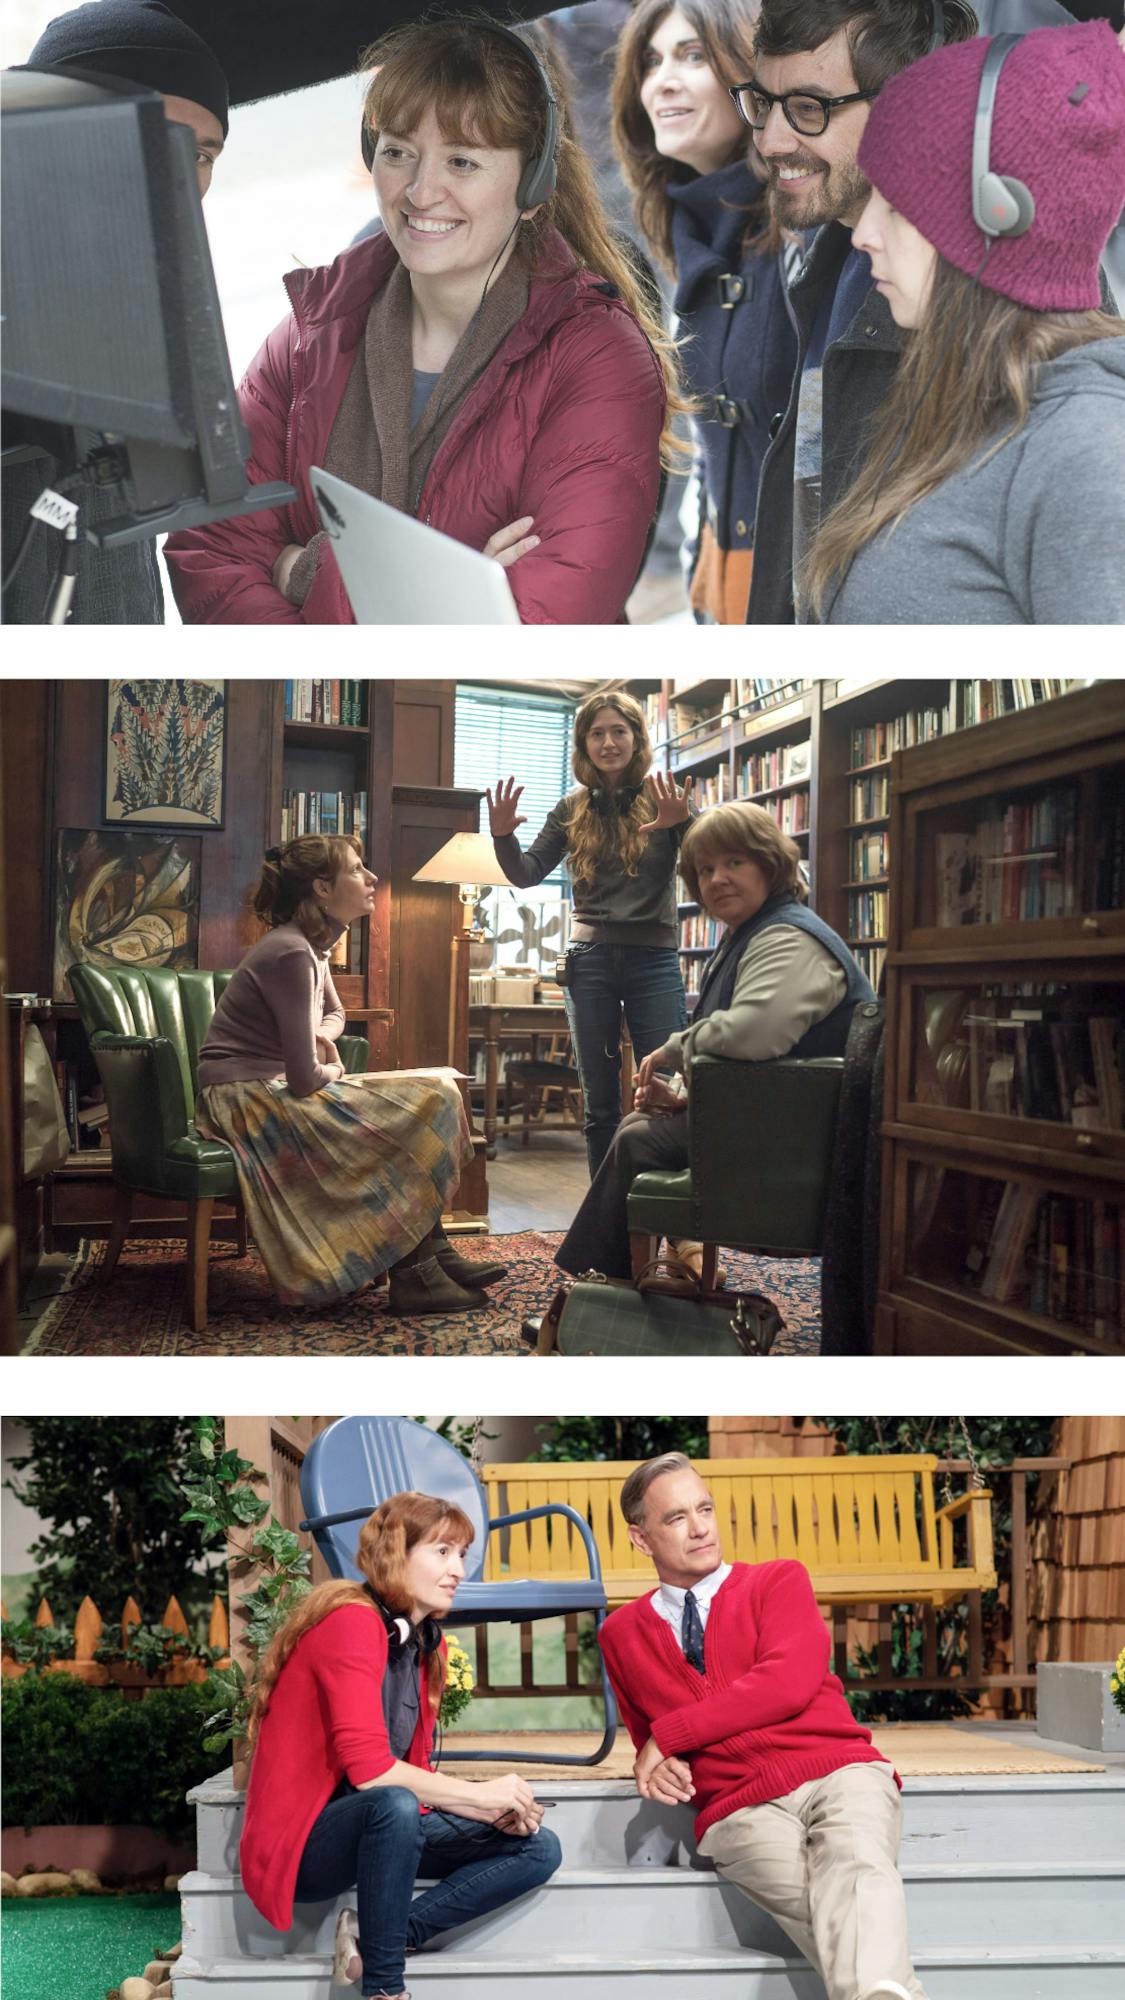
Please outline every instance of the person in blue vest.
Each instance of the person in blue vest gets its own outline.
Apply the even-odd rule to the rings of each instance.
[[[797,336],[786,307],[780,231],[770,217],[764,172],[749,164],[747,131],[729,89],[751,75],[758,0],[640,0],[620,39],[613,86],[613,140],[633,194],[638,224],[655,258],[674,277],[682,383],[698,404],[694,422],[703,494],[691,585],[691,606],[701,621],[741,624],[746,616],[758,485],[773,418],[787,407],[797,354]]]
[[[844,941],[806,905],[798,848],[763,808],[740,800],[712,809],[693,822],[684,837],[679,866],[690,896],[726,928],[720,944],[706,964],[692,1024],[645,1057],[636,1073],[635,1112],[623,1121],[555,1258],[560,1268],[573,1275],[593,1268],[608,1277],[627,1278],[631,1272],[626,1200],[635,1177],[645,1171],[677,1171],[689,1165],[686,1082],[694,1055],[753,1062],[843,1055],[854,1008],[876,995]]]

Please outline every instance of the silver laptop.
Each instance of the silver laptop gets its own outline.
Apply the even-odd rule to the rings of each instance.
[[[329,537],[358,625],[456,624],[461,625],[516,624],[520,622],[504,568],[498,562],[366,494],[315,466],[309,475],[322,526]]]

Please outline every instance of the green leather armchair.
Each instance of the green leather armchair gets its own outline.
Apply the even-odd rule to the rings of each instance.
[[[689,1167],[677,1172],[646,1172],[636,1177],[626,1205],[634,1276],[650,1261],[660,1235],[703,1243],[703,1282],[706,1289],[714,1288],[719,1246],[781,1257],[813,1256],[821,1252],[844,1067],[843,1057],[752,1064],[700,1056],[691,1063],[688,1118]]]
[[[70,967],[69,978],[105,1092],[109,1118],[115,1192],[114,1216],[102,1277],[111,1278],[130,1226],[135,1194],[142,1193],[187,1206],[187,1306],[191,1326],[197,1333],[206,1327],[210,1227],[216,1201],[231,1203],[238,1217],[240,1252],[246,1249],[246,1227],[232,1151],[224,1142],[201,1137],[194,1124],[198,1060],[217,1002],[232,975],[230,971],[108,970],[82,963]],[[368,1043],[364,1038],[342,1036],[337,1045],[345,1069],[354,1073],[367,1067]]]

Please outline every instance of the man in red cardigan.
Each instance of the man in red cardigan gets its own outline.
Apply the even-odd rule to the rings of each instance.
[[[698,1851],[779,1923],[821,1975],[829,2000],[926,2000],[909,1956],[904,1890],[897,1863],[901,1815],[898,1776],[854,1719],[829,1664],[829,1637],[804,1566],[792,1560],[753,1565],[723,1562],[713,1499],[686,1455],[672,1452],[637,1466],[622,1486],[621,1505],[632,1544],[653,1561],[660,1584],[654,1592],[611,1613],[599,1637],[623,1717],[638,1752],[634,1770],[640,1796],[665,1803],[693,1802]]]

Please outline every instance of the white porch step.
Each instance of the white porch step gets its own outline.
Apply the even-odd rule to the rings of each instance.
[[[613,1955],[642,1952],[667,1939],[686,1951],[740,1946],[779,1954],[788,1949],[784,1935],[754,1904],[707,1868],[620,1867],[589,1870],[564,1867],[546,1885],[499,1911],[448,1934],[453,1948],[464,1937],[475,1953],[564,1955],[579,1936],[588,1949]],[[1125,1948],[1125,1862],[1073,1863],[908,1863],[903,1865],[911,1939],[915,1949],[1022,1946]],[[234,1956],[275,1958],[329,1953],[339,1902],[297,1906],[296,1921],[289,1933],[278,1933],[256,1911],[235,1876],[211,1877],[197,1871],[180,1879],[185,1947],[201,1958]]]
[[[571,1953],[550,1959],[446,1952],[410,1959],[408,1977],[416,2000],[531,2000],[620,2000],[623,1987],[629,2000],[774,2000],[823,2000],[823,1986],[801,1960],[739,1949],[634,1953],[607,1958],[592,1953]],[[1022,1949],[915,1952],[915,1966],[931,2000],[1119,2000],[1125,1983],[1125,1953],[1082,1949],[1030,1952]],[[239,1959],[202,1961],[185,1955],[176,1966],[173,1983],[174,2000],[343,2000],[357,1989],[331,1987],[328,1960],[305,1957],[252,1963]]]
[[[908,1779],[905,1784],[902,1860],[940,1863],[1059,1861],[1097,1863],[1122,1852],[1122,1827],[1125,1822],[1125,1768],[1100,1774],[996,1775]],[[664,1808],[641,1801],[630,1781],[589,1778],[570,1783],[535,1781],[536,1796],[552,1805],[547,1821],[562,1843],[568,1867],[585,1868],[688,1863],[695,1852],[690,1808]],[[197,1807],[199,1869],[218,1875],[236,1873],[244,1796],[233,1789],[228,1774],[220,1774],[188,1794]]]

